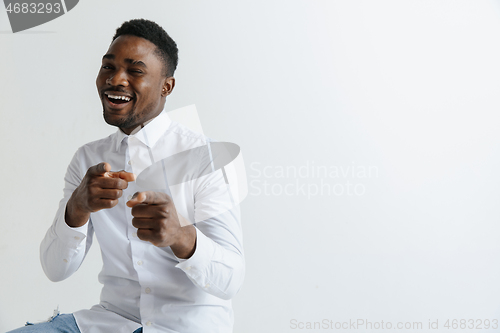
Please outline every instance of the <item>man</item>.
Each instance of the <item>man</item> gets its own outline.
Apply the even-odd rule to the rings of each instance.
[[[120,128],[111,136],[82,146],[76,153],[67,170],[64,193],[55,219],[41,244],[41,262],[46,275],[54,282],[68,277],[78,269],[91,245],[94,231],[101,246],[103,265],[99,280],[103,285],[100,304],[73,314],[57,315],[50,322],[26,326],[15,331],[80,332],[232,332],[233,319],[230,300],[240,288],[244,274],[244,262],[238,213],[235,207],[228,209],[228,189],[226,176],[220,169],[202,173],[173,184],[170,176],[161,179],[161,175],[168,175],[168,158],[187,151],[196,152],[190,156],[203,156],[195,149],[210,146],[210,140],[169,119],[164,109],[166,98],[175,86],[174,72],[177,65],[177,46],[164,30],[154,22],[140,19],[126,22],[118,29],[104,58],[95,83],[103,105],[104,120],[109,124]],[[206,158],[190,158],[183,169],[204,170],[213,162]],[[148,176],[155,166],[163,166],[164,173]]]

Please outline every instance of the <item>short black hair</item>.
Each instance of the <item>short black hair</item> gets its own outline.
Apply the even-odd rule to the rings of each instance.
[[[164,74],[166,77],[173,76],[178,63],[178,49],[175,42],[167,33],[164,29],[155,22],[144,19],[134,19],[123,23],[117,30],[112,40],[113,41],[121,35],[131,35],[143,38],[155,44],[156,48],[156,53],[162,61],[164,66]]]

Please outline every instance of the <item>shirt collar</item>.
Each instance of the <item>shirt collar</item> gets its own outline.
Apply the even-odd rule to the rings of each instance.
[[[132,131],[131,135],[124,134],[119,128],[117,131],[115,136],[116,140],[116,150],[119,151],[120,146],[122,142],[125,138],[134,137],[146,145],[151,148],[154,146],[161,136],[171,124],[171,120],[166,111],[164,109],[158,116],[147,122],[145,126],[137,131],[136,130]]]

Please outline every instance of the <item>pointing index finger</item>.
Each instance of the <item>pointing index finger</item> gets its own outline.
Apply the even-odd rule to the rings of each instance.
[[[150,191],[146,191],[144,192],[136,192],[132,198],[132,199],[127,202],[127,206],[132,207],[136,205],[141,203],[146,204],[164,204],[168,203],[170,199],[168,195],[164,193],[160,192]]]
[[[136,175],[133,173],[127,172],[123,170],[122,171],[114,172],[108,172],[108,176],[112,178],[119,178],[124,180],[128,182],[132,182],[136,180]]]

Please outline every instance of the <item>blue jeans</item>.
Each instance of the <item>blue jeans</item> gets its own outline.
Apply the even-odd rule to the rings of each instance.
[[[35,324],[30,324],[28,323],[23,327],[6,333],[26,333],[30,332],[47,333],[81,333],[72,314],[61,314],[56,316],[48,322],[41,323]],[[138,328],[134,333],[142,333],[142,328]]]

